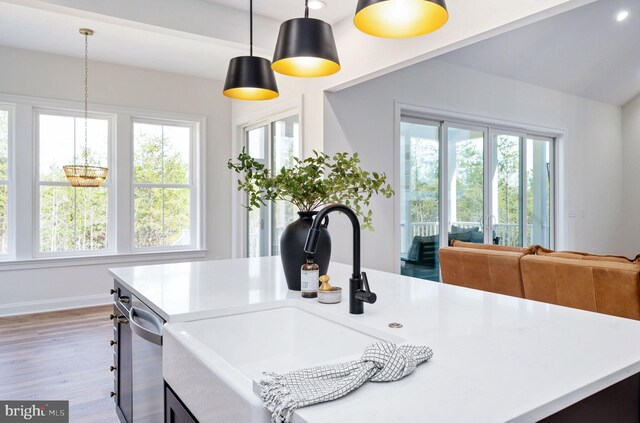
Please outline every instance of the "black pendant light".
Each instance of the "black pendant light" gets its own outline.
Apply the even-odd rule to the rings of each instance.
[[[279,94],[274,74],[271,68],[271,62],[267,59],[260,57],[253,56],[253,0],[250,0],[250,55],[236,57],[231,59],[229,65],[224,87],[223,94],[228,97],[241,100],[267,100],[277,98]]]
[[[408,38],[423,35],[438,30],[448,21],[449,14],[444,0],[358,0],[354,22],[355,26],[361,31],[370,35],[387,38]]]
[[[308,0],[305,0],[305,13],[304,18],[297,18],[286,21],[281,25],[274,55],[272,68],[277,72],[288,76],[305,77],[316,77],[327,76],[338,72],[341,68],[331,25],[324,21],[307,17],[309,13]]]

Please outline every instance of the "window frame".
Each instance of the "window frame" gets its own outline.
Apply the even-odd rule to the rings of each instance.
[[[132,253],[168,252],[173,251],[190,251],[198,248],[202,238],[199,230],[202,226],[201,215],[199,211],[201,200],[200,192],[202,183],[200,179],[200,166],[198,158],[200,154],[199,144],[201,144],[200,123],[195,121],[178,120],[174,119],[131,116],[130,125],[130,158],[129,162],[131,179],[130,188],[130,214],[129,218],[130,226],[129,243]],[[188,188],[190,192],[190,245],[168,246],[138,247],[135,242],[135,188]],[[190,128],[189,151],[189,184],[185,185],[179,184],[161,184],[135,183],[135,124],[144,124]],[[163,221],[163,234],[164,232],[164,219]]]
[[[263,142],[264,154],[264,159],[254,159],[262,164],[271,171],[271,128],[272,120],[268,119],[243,127],[243,137],[242,146],[249,154],[249,145],[248,141],[250,132],[257,129],[265,128],[265,134]],[[260,228],[261,240],[260,250],[265,249],[267,256],[271,256],[272,248],[272,238],[271,223],[272,203],[260,206],[261,230]],[[250,238],[249,223],[249,216],[252,210],[244,209],[244,222],[243,257],[249,257]],[[243,204],[248,204],[248,195],[243,192],[242,197]],[[260,257],[263,255],[259,255],[255,257]]]
[[[32,258],[59,258],[115,255],[117,242],[116,235],[116,208],[115,189],[117,189],[115,165],[114,167],[115,147],[116,115],[109,113],[92,111],[87,113],[87,118],[106,120],[109,127],[107,153],[107,166],[109,170],[108,179],[100,186],[108,188],[107,229],[107,247],[99,250],[78,250],[59,252],[45,252],[41,251],[40,204],[41,197],[39,189],[43,186],[71,186],[67,181],[40,181],[40,141],[39,122],[42,115],[69,117],[84,119],[84,112],[79,110],[61,109],[49,107],[33,107],[33,132],[34,148],[33,157],[34,163],[32,184],[33,188],[32,213],[33,224],[32,253]]]
[[[401,123],[409,120],[429,122],[439,122],[442,128],[440,136],[441,140],[440,169],[441,182],[440,187],[440,218],[442,223],[448,216],[449,201],[446,179],[441,177],[448,175],[448,153],[449,149],[447,133],[446,129],[452,125],[456,127],[464,126],[476,129],[481,128],[485,131],[484,185],[485,221],[481,223],[487,226],[488,191],[490,187],[488,181],[490,170],[487,165],[493,157],[489,158],[492,135],[497,132],[522,135],[521,168],[525,170],[522,174],[520,184],[523,191],[523,205],[520,215],[520,225],[524,230],[523,236],[526,236],[527,221],[526,186],[526,163],[527,158],[526,145],[528,139],[543,139],[551,142],[549,164],[551,175],[551,180],[549,196],[550,208],[549,224],[551,228],[549,242],[552,249],[560,243],[560,231],[557,217],[559,212],[557,207],[560,182],[560,174],[558,169],[560,145],[566,134],[564,130],[501,120],[488,117],[448,111],[396,102],[395,107],[394,155],[395,167],[394,175],[395,179],[394,188],[398,193],[402,188],[400,184],[401,138]],[[400,201],[395,201],[394,247],[396,258],[401,256],[401,206]],[[400,273],[400,260],[395,260],[394,271]],[[441,242],[447,242],[445,231],[441,231]],[[489,235],[485,233],[485,242]]]
[[[248,149],[248,133],[253,130],[265,127],[265,134],[264,147],[265,159],[259,161],[264,164],[272,172],[274,135],[273,126],[276,122],[297,116],[297,121],[299,130],[298,137],[298,149],[301,157],[303,153],[302,128],[301,115],[298,109],[294,109],[275,114],[250,124],[242,125],[242,147]],[[267,256],[272,256],[274,252],[274,239],[275,231],[273,219],[275,202],[269,202],[267,205],[260,208],[263,221],[262,234],[268,238],[262,241],[267,251]],[[242,252],[243,257],[249,257],[249,239],[248,222],[249,210],[244,209],[243,230],[244,236],[242,240],[243,245]],[[241,199],[243,205],[247,203],[247,195],[243,193]]]
[[[15,153],[14,149],[15,131],[15,115],[16,109],[14,105],[7,103],[0,102],[0,111],[4,111],[8,112],[7,123],[7,179],[0,180],[0,185],[6,186],[8,191],[7,204],[8,215],[7,228],[7,252],[0,252],[0,261],[10,260],[15,259],[16,253],[16,247],[15,243],[16,237],[16,216],[15,191]]]
[[[88,254],[73,251],[60,255],[49,255],[35,254],[39,238],[34,225],[39,209],[39,203],[36,210],[36,183],[39,177],[36,160],[39,153],[36,144],[36,110],[46,110],[56,114],[61,112],[83,113],[83,102],[40,97],[0,93],[0,107],[11,109],[13,116],[10,123],[12,127],[11,163],[10,212],[10,241],[11,254],[0,255],[0,270],[15,270],[62,267],[78,265],[94,265],[135,263],[141,260],[154,261],[201,259],[207,256],[205,207],[206,201],[206,169],[203,162],[206,157],[207,125],[207,116],[195,114],[114,105],[90,104],[90,116],[113,115],[111,162],[109,166],[109,180],[113,188],[110,193],[113,197],[109,216],[112,220],[111,227],[114,232],[109,241],[112,251],[98,250]],[[196,148],[195,176],[194,180],[197,212],[196,235],[193,249],[157,251],[133,251],[129,234],[129,216],[132,212],[129,203],[131,175],[128,163],[131,159],[131,119],[135,117],[195,123],[197,127]],[[21,195],[15,195],[20,190]]]

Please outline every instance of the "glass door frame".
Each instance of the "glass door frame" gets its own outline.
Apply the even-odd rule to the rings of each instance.
[[[484,233],[484,243],[492,243],[491,237],[488,233],[486,225],[487,209],[487,195],[488,177],[487,179],[489,132],[489,128],[484,126],[452,120],[442,120],[441,126],[442,147],[440,151],[440,193],[441,202],[440,219],[440,246],[449,246],[449,238],[450,224],[454,223],[449,221],[451,201],[450,203],[449,177],[450,156],[449,129],[453,128],[479,132],[483,132],[483,216],[482,221],[478,223],[483,227]]]
[[[518,136],[520,148],[520,201],[519,226],[522,240],[526,240],[527,234],[527,185],[527,139],[551,141],[550,149],[549,168],[551,181],[549,186],[550,228],[549,247],[553,249],[558,243],[559,230],[556,226],[558,221],[556,208],[559,183],[559,175],[557,159],[560,149],[559,144],[565,133],[560,130],[517,124],[488,118],[468,116],[461,113],[444,114],[441,110],[406,104],[396,103],[395,107],[396,119],[395,144],[396,164],[394,191],[400,192],[401,170],[400,160],[405,160],[401,155],[402,144],[401,123],[408,122],[430,124],[438,123],[440,127],[440,171],[439,192],[440,246],[447,246],[449,241],[449,191],[448,187],[449,161],[449,128],[469,129],[484,132],[483,184],[484,202],[484,217],[481,223],[485,232],[484,243],[493,245],[493,222],[488,221],[492,213],[491,207],[493,199],[491,167],[495,159],[493,149],[493,135],[500,134]],[[401,241],[402,221],[400,200],[396,204],[395,241],[396,249],[395,271],[400,274]]]
[[[558,200],[557,196],[559,191],[558,179],[559,171],[557,165],[557,158],[560,150],[559,141],[562,135],[551,135],[532,131],[526,134],[524,152],[524,163],[526,168],[528,161],[527,144],[528,140],[549,142],[549,164],[548,162],[549,182],[549,249],[555,249],[558,242],[558,228],[556,227],[557,215],[556,205]],[[528,215],[527,203],[525,200],[525,219]],[[524,184],[528,183],[525,172],[524,177]],[[524,236],[528,236],[526,231]]]
[[[270,162],[270,121],[261,121],[261,122],[248,126],[243,129],[243,146],[246,150],[247,154],[250,154],[249,145],[249,133],[255,130],[264,128],[264,136],[261,148],[264,153],[264,157],[259,159],[254,157],[255,160],[268,167]],[[258,256],[270,255],[269,228],[270,222],[268,206],[262,205],[259,210],[260,212],[260,244],[258,247],[259,252]],[[249,257],[250,238],[251,234],[249,230],[250,215],[253,210],[246,209],[245,214],[246,218],[245,222],[245,235],[244,256]],[[248,205],[248,196],[245,192],[243,202]]]
[[[401,119],[402,123],[408,123],[438,127],[439,141],[438,151],[439,159],[439,169],[438,174],[439,184],[438,188],[439,190],[438,196],[439,200],[438,209],[438,217],[442,223],[442,209],[441,205],[443,200],[443,193],[446,189],[446,185],[443,185],[442,178],[443,149],[442,146],[445,141],[443,138],[443,133],[444,129],[443,125],[443,121],[426,117],[416,116],[409,114],[402,114]],[[400,217],[400,231],[404,230],[406,235],[410,236],[411,232],[410,219],[408,219],[407,226],[406,228],[402,228],[403,217]],[[400,187],[401,189],[395,189],[397,198],[401,198],[400,192],[404,187]],[[402,140],[400,140],[399,150],[402,154]],[[400,173],[404,168],[404,164],[399,164]],[[398,255],[401,255],[402,251],[402,246],[400,240],[400,250]],[[447,245],[442,243],[442,236],[440,236],[440,246]],[[399,177],[398,185],[402,179],[402,176]],[[398,239],[402,240],[402,233]],[[402,135],[399,131],[399,136],[402,137]],[[403,210],[401,206],[399,210]]]
[[[493,231],[498,222],[499,217],[494,214],[493,206],[499,194],[493,190],[493,177],[497,175],[497,169],[498,161],[496,156],[498,151],[497,140],[494,140],[494,136],[499,135],[518,137],[519,155],[519,162],[518,167],[520,175],[519,186],[519,211],[518,221],[520,237],[518,242],[523,245],[527,231],[527,212],[526,189],[527,182],[525,169],[527,161],[526,150],[527,133],[510,129],[506,129],[496,126],[489,126],[488,131],[487,153],[485,160],[485,180],[490,182],[485,185],[485,228],[486,232],[485,241],[486,244],[493,244]],[[499,207],[494,211],[499,214]]]
[[[302,128],[300,118],[300,113],[296,110],[281,113],[255,123],[242,127],[242,146],[249,154],[248,137],[250,132],[257,129],[265,128],[265,135],[263,140],[264,158],[257,161],[264,165],[271,170],[273,163],[273,153],[274,133],[273,128],[275,123],[289,118],[296,117],[298,118],[299,131],[298,136],[298,151],[302,154]],[[273,253],[273,235],[275,231],[273,215],[274,204],[271,203],[260,207],[260,217],[261,221],[260,236],[259,256],[271,256]],[[250,234],[248,228],[250,210],[245,210],[243,222],[244,228],[244,245],[242,249],[243,257],[249,257]],[[241,196],[243,204],[248,204],[248,199],[246,193]]]

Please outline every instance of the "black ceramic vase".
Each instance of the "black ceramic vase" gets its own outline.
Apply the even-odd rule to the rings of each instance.
[[[312,226],[313,219],[317,212],[298,212],[299,219],[288,225],[283,232],[280,239],[280,254],[287,284],[290,290],[301,291],[301,267],[306,261],[307,254],[304,251],[304,247],[310,227]],[[320,275],[327,274],[331,253],[331,240],[329,232],[327,228],[328,222],[328,218],[321,227],[320,235],[317,249],[314,259],[319,267]]]

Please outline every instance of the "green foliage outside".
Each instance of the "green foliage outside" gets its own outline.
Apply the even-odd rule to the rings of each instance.
[[[433,140],[417,138],[412,138],[408,146],[410,159],[407,163],[407,186],[411,191],[410,207],[411,221],[417,223],[439,221],[439,143]],[[455,142],[456,218],[457,222],[476,222],[481,225],[484,213],[483,207],[484,193],[484,164],[482,140],[471,139]],[[498,210],[497,223],[517,225],[509,229],[517,244],[520,234],[518,225],[520,216],[520,159],[521,155],[518,138],[505,136],[499,136],[497,140],[498,147],[497,168],[497,194]],[[527,206],[528,222],[535,222],[533,206],[533,189],[527,189]],[[527,169],[528,188],[533,185],[533,169]],[[544,195],[548,198],[550,185],[546,185]]]
[[[510,244],[520,245],[521,232],[519,227],[521,202],[520,201],[520,187],[521,183],[520,162],[521,153],[518,137],[499,136],[497,141],[498,145],[498,159],[497,163],[498,185],[498,222],[506,224],[515,224],[516,226],[511,228],[512,234],[512,238]],[[528,196],[532,198],[533,193],[529,189]],[[528,178],[533,178],[531,173]],[[528,214],[531,215],[531,209]]]
[[[40,247],[42,252],[55,252],[97,250],[106,248],[108,244],[107,231],[108,197],[108,191],[105,187],[95,188],[76,188],[69,186],[40,186]]]
[[[410,205],[411,217],[411,222],[437,222],[439,218],[439,154],[438,143],[431,140],[415,138],[411,140],[409,153],[411,160],[407,163],[410,167],[409,171],[409,180],[407,181],[412,192]]]
[[[270,201],[284,200],[293,204],[301,211],[312,211],[329,204],[342,203],[352,208],[359,217],[363,219],[363,228],[372,229],[372,212],[369,208],[371,199],[375,193],[389,198],[394,194],[390,185],[386,184],[386,174],[362,170],[358,154],[338,153],[332,157],[324,153],[314,152],[313,156],[303,160],[293,157],[293,166],[280,168],[275,175],[265,166],[243,151],[235,163],[229,160],[228,167],[238,173],[244,175],[244,179],[239,180],[238,189],[248,193],[248,209],[256,209]]]
[[[135,212],[135,245],[139,247],[146,247],[180,245],[189,244],[188,234],[190,227],[190,188],[174,188],[136,187],[134,192]],[[171,148],[171,140],[155,134],[140,132],[136,135],[134,150],[134,175],[135,183],[182,185],[189,185],[189,165],[183,159],[179,152]]]
[[[40,189],[40,228],[41,248],[43,252],[83,251],[105,249],[108,245],[108,189],[106,184],[99,188],[74,188],[70,186],[49,186],[43,185]],[[185,236],[190,227],[190,188],[158,188],[136,187],[134,192],[135,228],[135,244],[139,247],[153,247],[178,244],[187,244],[191,241]],[[185,163],[180,154],[163,145],[163,138],[140,133],[135,142],[135,161],[134,168],[136,183],[154,183],[189,184],[188,163]],[[53,165],[40,176],[44,180],[62,180],[64,176],[60,166]],[[98,163],[98,158],[89,151],[89,163]],[[3,204],[0,200],[0,211]]]

